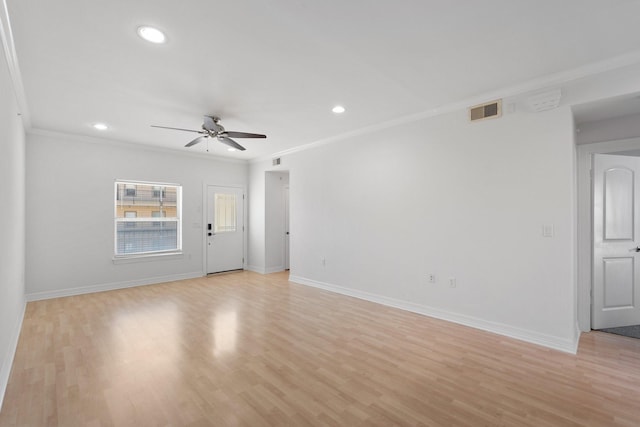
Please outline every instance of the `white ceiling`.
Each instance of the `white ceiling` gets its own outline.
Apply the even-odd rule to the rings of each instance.
[[[470,99],[497,90],[636,51],[640,37],[640,1],[622,0],[375,0],[333,0],[311,1],[289,0],[184,0],[112,0],[107,2],[80,0],[7,0],[10,18],[32,128],[92,136],[204,153],[207,143],[183,149],[194,134],[151,128],[152,124],[199,130],[203,114],[218,114],[227,130],[267,133],[267,140],[238,139],[248,150],[232,154],[216,141],[209,143],[209,153],[243,159],[252,159],[392,120]],[[168,44],[152,45],[137,37],[136,28],[142,24],[156,26],[167,33]],[[101,134],[90,126],[97,121],[109,124],[111,129]],[[339,117],[330,111],[335,104],[343,104],[348,111]]]

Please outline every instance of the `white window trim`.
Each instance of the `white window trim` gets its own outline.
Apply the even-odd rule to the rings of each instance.
[[[177,183],[171,183],[118,179],[114,179],[114,215],[113,228],[114,232],[113,239],[114,244],[112,260],[114,264],[120,264],[158,260],[179,259],[183,258],[182,241],[182,185]],[[178,224],[177,231],[177,250],[173,250],[146,252],[141,252],[133,254],[117,254],[117,228],[118,222],[175,222],[176,218],[172,217],[132,218],[117,218],[117,204],[118,206],[117,192],[118,184],[127,184],[165,187],[170,186],[177,187],[176,204],[179,208],[177,220]]]
[[[143,262],[155,261],[164,260],[183,259],[184,255],[182,251],[174,251],[172,252],[155,252],[146,254],[142,254],[119,256],[114,256],[112,259],[113,264],[125,264]]]

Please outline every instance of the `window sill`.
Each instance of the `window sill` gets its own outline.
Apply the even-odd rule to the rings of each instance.
[[[178,259],[182,259],[184,256],[183,252],[170,252],[166,253],[160,253],[139,255],[119,256],[115,256],[112,258],[113,264],[124,264],[157,261],[171,260]]]

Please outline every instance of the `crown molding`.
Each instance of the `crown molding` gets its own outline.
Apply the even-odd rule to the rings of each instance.
[[[479,104],[496,99],[512,98],[539,91],[558,87],[580,79],[593,76],[640,63],[640,50],[636,51],[572,69],[532,79],[519,84],[488,92],[456,102],[440,106],[424,111],[390,120],[377,124],[316,141],[274,153],[270,155],[249,160],[250,164],[259,163],[274,158],[308,150],[354,137],[373,133],[381,130],[462,110],[466,110],[469,106]]]
[[[299,146],[273,153],[269,155],[250,159],[232,159],[215,155],[211,155],[196,153],[185,153],[180,151],[136,143],[135,145],[141,148],[209,159],[234,163],[259,163],[277,157],[288,155],[344,140],[350,138],[373,133],[377,131],[466,109],[468,106],[480,104],[489,100],[519,96],[536,91],[556,87],[580,79],[640,63],[640,49],[605,60],[589,64],[569,70],[543,76],[518,84],[419,112],[389,120],[384,122],[318,140]],[[68,138],[76,135],[33,129],[15,47],[7,3],[7,0],[1,0],[0,5],[0,34],[17,102],[25,128],[31,133],[36,134],[62,135]],[[81,136],[83,141],[94,139],[104,142],[115,142],[111,140]],[[130,147],[132,143],[121,141]]]
[[[13,83],[13,87],[16,99],[24,127],[28,130],[31,126],[31,121],[20,70],[18,62],[10,20],[8,8],[6,0],[2,0],[0,4],[0,35],[10,75]]]
[[[116,147],[130,149],[134,148],[139,150],[163,153],[168,154],[202,159],[212,161],[246,165],[248,161],[244,159],[235,159],[219,156],[212,154],[189,152],[180,151],[180,150],[162,147],[119,140],[89,136],[41,129],[31,128],[26,131],[27,136],[31,135],[36,136],[40,136],[68,141],[105,145],[110,145]]]

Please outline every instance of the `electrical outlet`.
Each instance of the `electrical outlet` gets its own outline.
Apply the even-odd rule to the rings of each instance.
[[[434,284],[435,282],[436,284],[436,278],[435,274],[428,274],[427,277],[428,283]]]
[[[457,286],[456,279],[455,277],[450,277],[449,280],[449,287],[451,288],[455,288]]]

